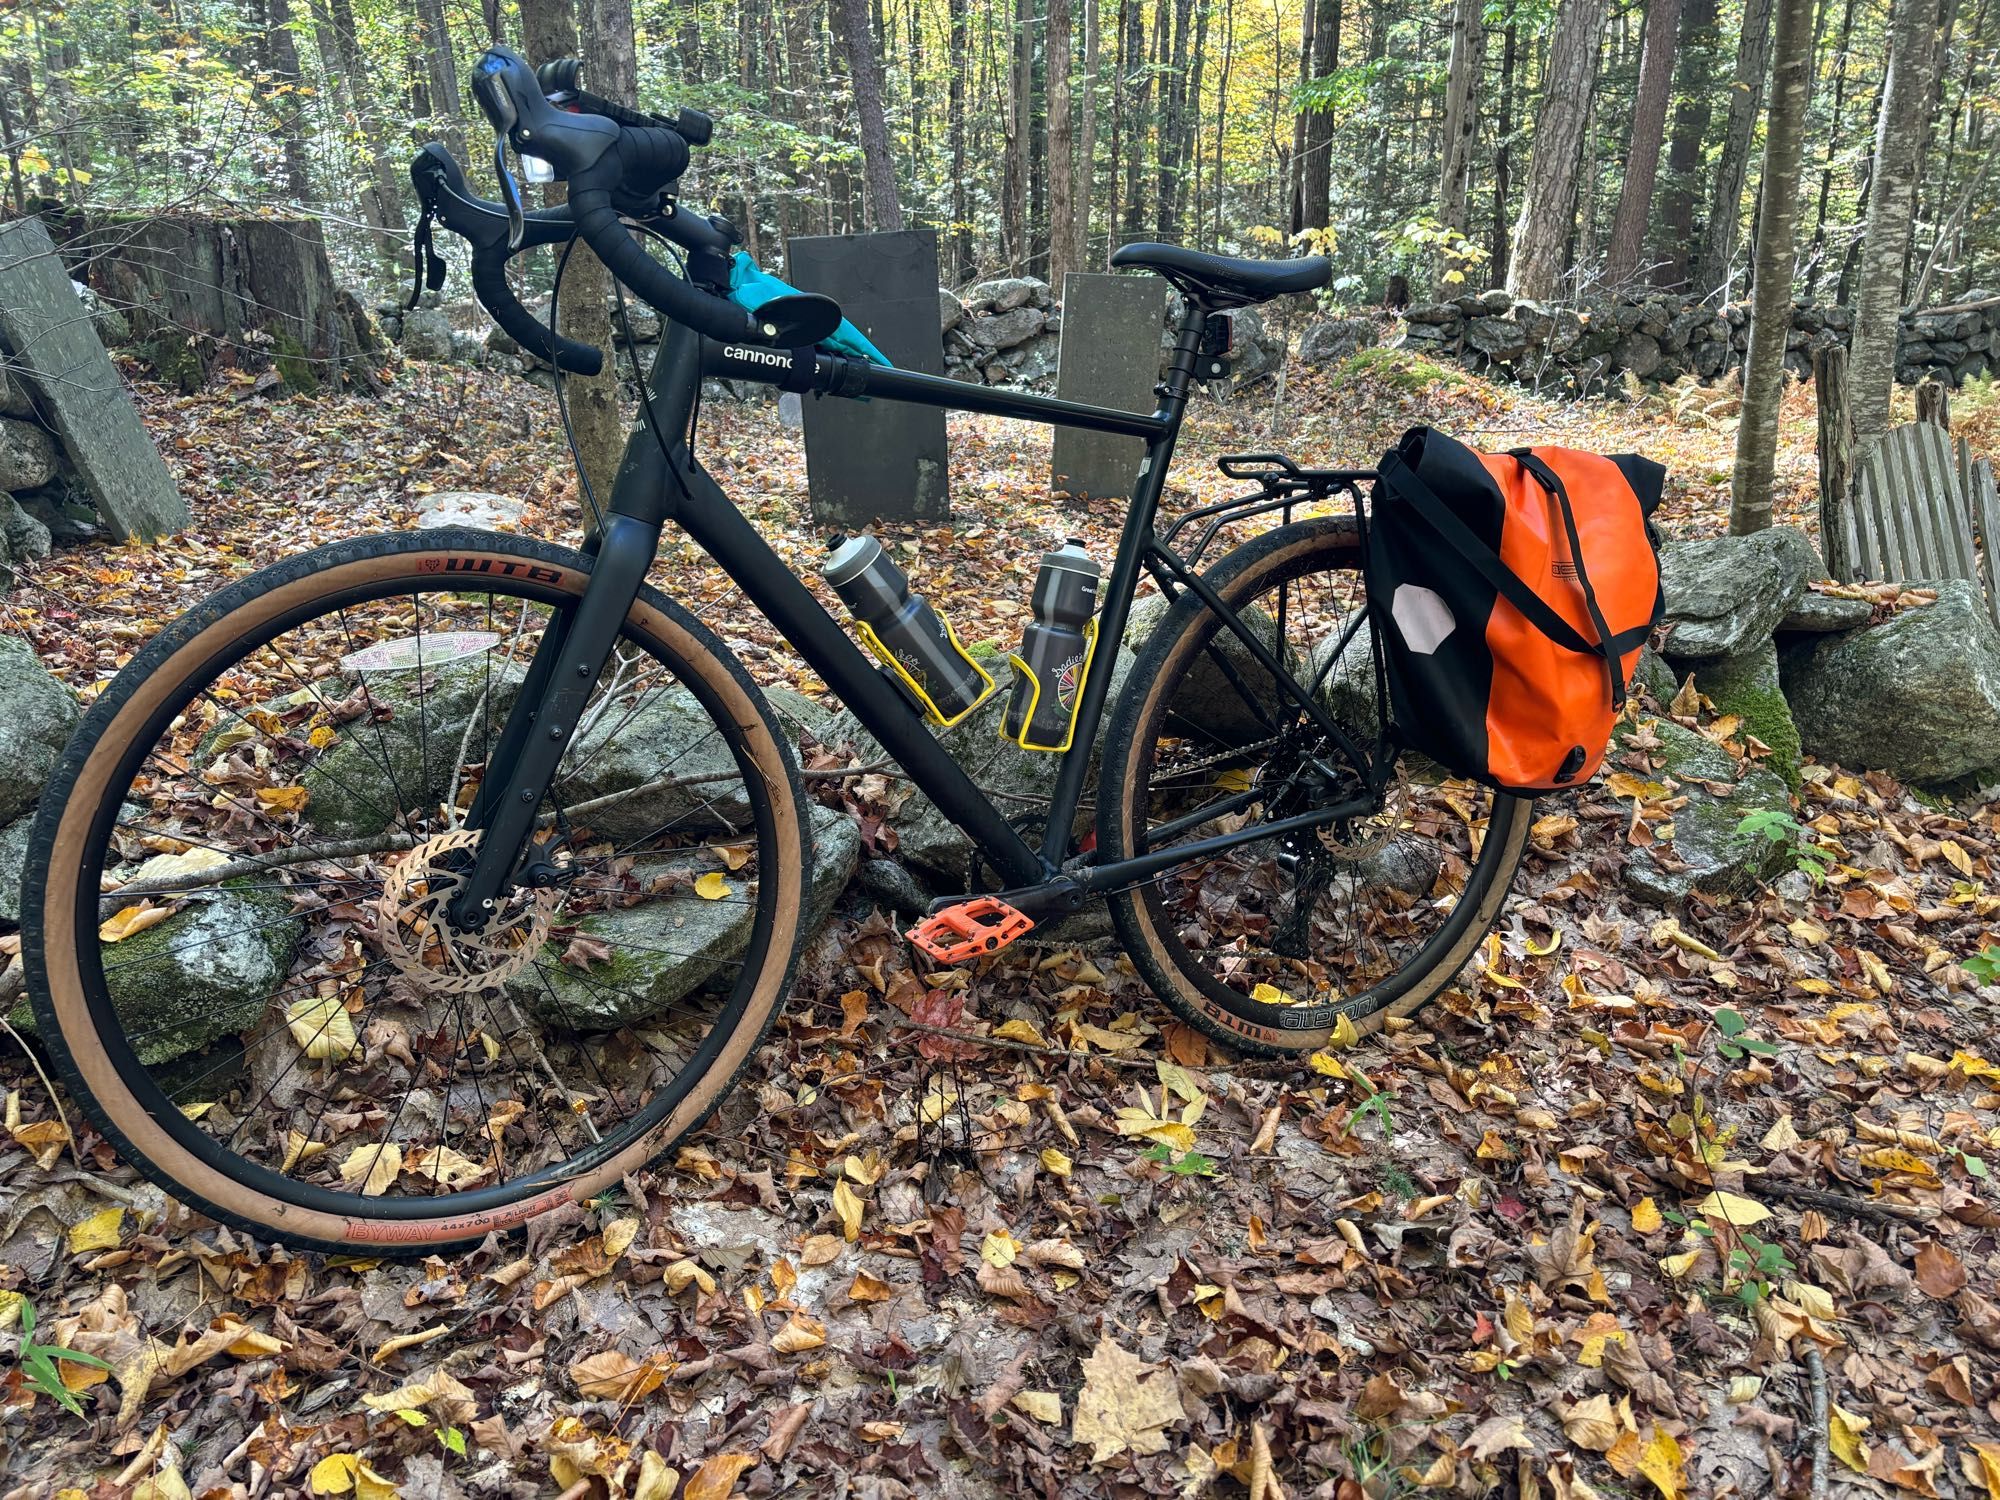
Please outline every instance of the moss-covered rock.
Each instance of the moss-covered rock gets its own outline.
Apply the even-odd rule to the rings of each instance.
[[[1649,646],[1642,648],[1639,661],[1634,672],[1633,689],[1643,688],[1662,708],[1670,703],[1678,691],[1681,682],[1674,668],[1662,657]]]
[[[304,930],[285,897],[238,879],[189,900],[169,919],[101,950],[106,982],[130,1044],[142,1063],[154,1068],[254,1026],[269,1000],[283,986]],[[33,1026],[25,1001],[10,1018],[16,1026]]]
[[[727,833],[745,828],[751,812],[742,773],[716,721],[690,690],[676,684],[647,690],[636,704],[609,703],[578,737],[564,763],[565,773],[554,789],[557,800],[567,808],[618,795],[616,802],[578,813],[575,821],[596,836],[629,847],[666,830]]]
[[[564,945],[546,944],[541,960],[508,983],[511,998],[549,1023],[569,1029],[604,1030],[667,1014],[697,989],[733,985],[755,924],[755,901],[743,880],[726,875],[730,890],[723,898],[709,901],[684,885],[661,897],[623,910],[587,916],[577,926],[583,937],[610,947],[610,957],[579,969],[560,961]],[[806,938],[817,935],[856,868],[860,851],[859,833],[852,819],[828,809],[812,808],[813,866],[801,931]],[[671,870],[711,869],[714,862],[685,858],[637,867],[641,880]]]
[[[0,922],[19,923],[22,910],[21,885],[26,865],[28,838],[33,819],[28,816],[0,828]]]
[[[1438,385],[1463,386],[1470,382],[1463,372],[1434,362],[1406,348],[1375,347],[1361,350],[1344,361],[1338,368],[1338,376],[1350,378],[1371,378],[1405,394],[1420,394]]]
[[[389,826],[399,808],[414,812],[431,808],[448,795],[468,724],[473,724],[468,759],[481,759],[489,733],[497,739],[525,672],[519,665],[507,669],[480,654],[418,669],[365,672],[365,683],[376,717],[356,719],[341,728],[337,742],[311,762],[302,779],[310,794],[307,816],[322,835],[338,838],[370,836]],[[343,688],[321,685],[320,694],[331,702],[353,689],[351,684]]]
[[[1635,724],[1621,721],[1615,732],[1611,765],[1659,782],[1686,801],[1673,817],[1671,838],[1629,851],[1623,879],[1627,889],[1644,901],[1663,906],[1678,906],[1694,893],[1718,899],[1745,894],[1783,867],[1786,848],[1759,831],[1742,829],[1743,819],[1761,811],[1791,812],[1789,788],[1778,774],[1760,766],[1742,770],[1735,756],[1698,733],[1666,720],[1644,717]]]
[[[1768,640],[1753,649],[1728,657],[1683,665],[1694,673],[1697,690],[1709,698],[1718,714],[1740,716],[1746,730],[1772,749],[1764,764],[1779,774],[1794,794],[1801,787],[1801,738],[1781,685],[1778,654],[1775,644]]]

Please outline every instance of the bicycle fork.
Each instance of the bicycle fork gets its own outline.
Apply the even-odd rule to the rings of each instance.
[[[540,643],[468,813],[467,826],[483,833],[475,863],[463,887],[446,911],[454,927],[476,929],[486,924],[534,829],[537,809],[552,782],[658,549],[662,524],[612,512],[607,516],[592,575],[579,604],[555,617]]]

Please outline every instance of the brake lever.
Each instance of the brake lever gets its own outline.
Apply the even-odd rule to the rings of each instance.
[[[494,163],[502,201],[508,215],[508,247],[511,252],[521,249],[525,234],[525,214],[517,183],[506,163],[506,141],[504,137],[495,137]]]

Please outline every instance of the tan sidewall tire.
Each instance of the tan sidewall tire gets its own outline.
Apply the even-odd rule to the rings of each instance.
[[[589,561],[573,552],[522,539],[465,530],[364,538],[316,550],[246,580],[247,599],[226,594],[171,628],[112,683],[72,743],[51,785],[67,789],[59,808],[45,803],[31,834],[29,869],[42,875],[29,890],[27,973],[44,1035],[54,1026],[58,1068],[105,1134],[166,1191],[239,1226],[327,1249],[417,1253],[516,1227],[563,1204],[588,1199],[650,1161],[713,1111],[744,1066],[788,993],[811,854],[801,813],[802,783],[756,687],[726,650],[694,617],[649,588],[635,604],[626,623],[711,688],[729,710],[765,783],[780,848],[798,856],[773,861],[777,900],[763,969],[721,1053],[673,1114],[588,1174],[515,1203],[477,1213],[422,1219],[357,1218],[292,1205],[241,1184],[189,1152],[152,1118],[97,1044],[72,934],[75,926],[76,859],[128,742],[189,674],[261,623],[322,598],[393,579],[434,586],[455,571],[531,566],[535,585],[578,597],[589,577]]]
[[[1389,1018],[1412,1015],[1453,981],[1498,918],[1527,839],[1533,801],[1496,793],[1486,838],[1499,838],[1497,872],[1460,937],[1413,976],[1398,976],[1407,987],[1391,1001],[1370,1000],[1374,990],[1334,1007],[1325,1025],[1295,1028],[1262,1025],[1234,1012],[1205,992],[1175,963],[1150,906],[1137,891],[1113,895],[1108,901],[1119,933],[1140,972],[1161,999],[1190,1024],[1210,1036],[1246,1051],[1274,1055],[1305,1053],[1325,1045],[1342,1013],[1362,1035],[1378,1031]],[[1106,861],[1131,854],[1127,830],[1140,810],[1119,805],[1135,797],[1157,700],[1206,638],[1193,629],[1204,613],[1192,595],[1186,595],[1161,620],[1138,655],[1106,736],[1119,758],[1106,764],[1106,794],[1098,832]],[[1306,521],[1278,529],[1223,558],[1205,577],[1231,605],[1257,593],[1284,569],[1323,555],[1358,557],[1352,520],[1342,517]],[[1155,642],[1172,642],[1156,652]]]

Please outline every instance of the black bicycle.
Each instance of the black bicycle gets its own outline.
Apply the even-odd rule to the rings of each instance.
[[[1225,311],[1325,284],[1324,259],[1262,263],[1149,244],[1125,246],[1112,262],[1159,273],[1184,299],[1155,413],[1137,414],[911,373],[816,350],[840,321],[828,298],[781,295],[751,313],[726,297],[735,231],[674,197],[706,117],[648,115],[586,93],[497,47],[479,61],[476,92],[496,129],[505,204],[473,197],[457,164],[434,145],[412,167],[428,215],[471,242],[475,292],[503,329],[562,370],[595,372],[601,352],[553,335],[510,292],[504,266],[521,249],[580,240],[667,322],[604,522],[583,551],[468,529],[370,535],[315,549],[229,586],[162,632],[101,692],[61,762],[32,830],[23,948],[38,1030],[96,1126],[157,1183],[220,1219],[306,1247],[420,1252],[474,1239],[614,1186],[713,1112],[786,999],[814,892],[814,844],[835,831],[806,796],[789,735],[746,669],[695,615],[644,582],[667,521],[682,527],[731,577],[929,799],[976,843],[991,879],[933,909],[989,943],[1102,898],[1144,979],[1187,1022],[1253,1051],[1309,1052],[1345,1017],[1361,1032],[1421,1005],[1449,983],[1494,921],[1528,836],[1529,804],[1410,762],[1388,722],[1360,570],[1366,472],[1304,469],[1271,455],[1224,460],[1256,493],[1155,524],[1191,385],[1212,374]],[[731,504],[692,451],[698,391],[711,375],[822,397],[900,401],[1138,436],[1147,449],[1095,624],[1105,652],[1074,683],[1072,734],[1043,813],[997,808],[938,743],[903,680],[863,651]],[[566,207],[526,212],[506,172],[502,142],[568,181]],[[682,277],[643,252],[634,228],[667,240],[685,257]],[[1205,563],[1227,526],[1252,517],[1262,533]]]

